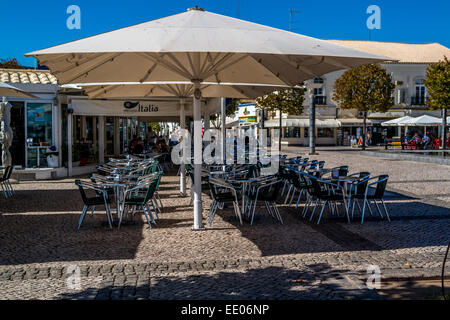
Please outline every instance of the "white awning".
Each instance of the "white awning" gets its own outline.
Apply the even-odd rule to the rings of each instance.
[[[172,121],[176,118],[179,119],[179,102],[177,99],[165,100],[146,100],[142,101],[136,100],[99,100],[77,99],[72,99],[71,106],[74,115],[97,116],[110,116],[133,117],[139,117],[155,119],[162,119],[159,121]],[[210,115],[220,112],[220,99],[211,99],[201,103],[204,105],[203,110],[208,110]],[[186,116],[192,116],[192,102],[186,102],[185,109]]]
[[[309,127],[309,119],[282,119],[282,127]],[[341,126],[339,121],[335,119],[327,119],[323,120],[316,120],[316,127],[319,128],[337,128]],[[279,127],[279,119],[270,119],[272,120],[268,120],[264,123],[265,128],[275,128]]]
[[[359,127],[363,126],[364,119],[356,118],[340,118],[338,121],[340,122],[342,127]],[[367,125],[372,125],[374,124],[374,120],[371,120],[367,119]]]

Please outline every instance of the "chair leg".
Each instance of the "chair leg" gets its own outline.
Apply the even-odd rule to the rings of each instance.
[[[280,212],[277,205],[275,201],[272,204],[280,222],[282,223],[280,224],[283,224],[283,220],[281,216]]]
[[[105,204],[105,208],[108,221],[108,222],[110,229],[114,228],[112,226],[112,221],[110,209],[109,205],[106,201]]]
[[[291,185],[288,190],[287,194],[285,198],[284,204],[287,204],[290,194],[291,190],[292,190],[293,186]]]
[[[92,206],[91,212],[90,215],[93,216],[94,216],[94,213],[96,206]]]
[[[219,206],[219,203],[216,202],[214,207],[213,210],[211,219],[210,223],[210,227],[211,226],[215,217],[217,210]]]
[[[146,211],[146,208],[143,206],[141,206],[148,224],[150,228],[152,228],[151,223],[151,222],[148,215]]]
[[[296,207],[297,210],[299,205],[299,204],[301,200],[301,198],[303,194],[304,190],[302,189],[299,194],[299,196],[297,200]]]
[[[325,201],[322,206],[321,210],[317,223],[317,225],[319,225],[323,214],[325,208],[328,201]]]
[[[12,189],[8,180],[7,179],[4,183],[6,189],[9,196],[12,197],[13,195]]]
[[[235,207],[235,212],[237,212],[237,215],[239,219],[241,225],[243,225],[242,217],[241,208],[239,202],[235,201],[234,203]]]
[[[8,179],[8,183],[13,193],[13,195],[15,195],[15,191],[12,185]]]
[[[365,211],[366,207],[367,199],[365,196],[364,201],[362,213],[361,220],[361,224],[363,224],[364,220]]]
[[[384,199],[381,199],[381,201],[383,205],[387,218],[387,219],[390,223],[391,221],[387,208],[385,204]]]
[[[310,223],[312,221],[316,210],[318,205],[319,199],[317,199],[314,205],[314,207],[310,217],[310,221],[309,219]]]
[[[151,197],[150,201],[155,211],[156,219],[159,220],[158,210],[157,210],[158,208],[157,201],[152,198]]]
[[[251,219],[251,223],[249,224],[253,225],[255,212],[256,211],[257,199],[255,199],[254,202],[253,210]]]
[[[147,210],[149,214],[150,219],[152,223],[156,224],[154,219],[153,216],[152,211],[151,211],[149,206],[147,202],[145,205],[145,207]]]
[[[78,227],[77,230],[79,230],[84,219],[86,212],[88,208],[88,206],[84,205],[80,218],[78,223]]]
[[[8,196],[5,190],[4,183],[2,183],[4,182],[0,183],[1,189],[2,187],[3,194],[6,200],[8,197]]]
[[[307,201],[306,200],[305,205],[302,211],[302,217],[305,218],[306,218],[307,213],[309,209],[309,206],[311,202],[311,198],[308,194]]]
[[[157,199],[156,201],[156,196],[154,195],[151,200],[151,201],[155,203],[155,206],[158,212],[161,212],[161,210],[159,206]]]
[[[286,188],[287,183],[286,179],[283,184],[283,187],[281,192],[281,196],[283,196]]]
[[[370,215],[373,216],[373,211],[371,207],[371,204],[369,200],[365,200],[367,201],[367,207],[369,210]],[[377,207],[378,213],[381,214],[379,210],[378,205]]]
[[[373,202],[375,202],[376,209],[377,207],[378,214],[382,220],[384,218],[382,213],[381,212],[380,207],[377,202],[377,200],[373,199]]]
[[[162,210],[164,207],[158,191],[155,192],[156,197],[159,201],[159,205]]]

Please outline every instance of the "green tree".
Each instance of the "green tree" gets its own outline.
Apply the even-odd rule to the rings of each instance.
[[[158,133],[162,130],[160,123],[156,122],[149,122],[147,126],[151,128],[153,132]]]
[[[240,99],[234,98],[233,98],[231,103],[226,106],[226,117],[230,117],[234,116],[239,107],[240,101]],[[215,114],[210,116],[210,120],[211,120],[215,128],[217,128],[217,129],[221,127],[221,123],[220,119],[219,114]]]
[[[20,64],[17,60],[16,58],[9,58],[5,59],[0,59],[0,68],[13,69],[25,69],[25,67],[21,65]]]
[[[364,113],[363,134],[363,142],[362,149],[365,150],[367,127],[367,115],[368,111],[386,112],[392,107],[393,103],[392,93],[395,87],[390,76],[383,67],[377,64],[369,64],[356,67],[345,72],[335,82],[333,100],[337,102],[338,106],[343,109],[356,109]]]
[[[450,105],[450,62],[446,56],[443,60],[430,65],[427,69],[427,75],[425,83],[429,96],[429,100],[425,102],[427,106],[434,110],[442,110],[442,146],[444,150],[446,147],[446,127],[447,109]]]
[[[303,106],[304,96],[306,90],[302,84],[294,88],[276,91],[270,94],[260,97],[256,98],[257,105],[262,109],[269,111],[279,111],[280,115],[279,124],[279,149],[281,152],[282,126],[282,114],[286,113],[290,115],[298,115],[302,114],[303,110]]]

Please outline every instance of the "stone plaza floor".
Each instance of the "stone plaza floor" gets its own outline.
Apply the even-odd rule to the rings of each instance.
[[[368,267],[374,265],[380,268],[382,279],[432,278],[439,275],[447,245],[450,239],[450,167],[440,165],[406,161],[396,161],[360,155],[358,151],[333,147],[320,147],[317,159],[326,161],[325,168],[348,164],[351,172],[369,171],[372,175],[389,174],[388,191],[385,198],[392,222],[369,216],[362,226],[358,216],[349,224],[342,219],[325,218],[319,226],[303,219],[300,214],[302,207],[279,205],[284,224],[277,223],[261,208],[254,226],[238,224],[231,209],[219,210],[213,225],[202,231],[192,232],[192,209],[187,198],[179,197],[178,176],[166,175],[159,189],[164,207],[157,225],[150,229],[139,214],[135,223],[111,230],[102,223],[107,219],[101,207],[93,217],[87,216],[80,232],[75,229],[82,207],[81,199],[73,178],[54,181],[39,181],[15,183],[16,197],[9,199],[0,198],[0,299],[380,299],[386,297],[367,287]],[[289,147],[282,150],[289,155],[305,155],[308,149],[300,147]],[[74,286],[71,270],[75,267],[80,269],[81,281]],[[210,203],[209,197],[204,196],[204,218]]]

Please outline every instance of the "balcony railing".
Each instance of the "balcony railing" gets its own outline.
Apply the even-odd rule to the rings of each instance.
[[[428,97],[422,96],[412,96],[411,99],[411,105],[417,105],[421,106],[426,104],[425,103],[428,99]]]
[[[315,95],[314,100],[315,105],[326,105],[326,96],[316,96]]]

